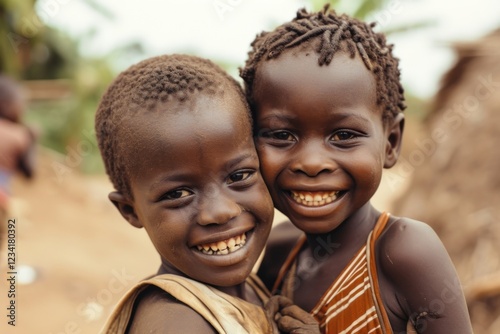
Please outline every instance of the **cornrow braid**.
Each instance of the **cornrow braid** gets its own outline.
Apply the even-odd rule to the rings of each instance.
[[[238,82],[218,66],[209,60],[189,55],[174,54],[154,57],[145,60],[133,65],[121,73],[117,77],[108,88],[101,100],[96,113],[95,126],[98,143],[107,173],[116,190],[132,199],[132,195],[129,180],[129,171],[127,167],[132,163],[126,153],[129,149],[130,143],[123,140],[130,130],[130,123],[124,120],[137,116],[147,117],[147,113],[164,112],[170,112],[169,103],[183,103],[202,94],[222,96],[226,90],[233,90],[244,104],[248,106],[242,89]],[[247,118],[251,121],[249,110]]]
[[[255,74],[259,64],[263,60],[267,60],[279,57],[283,51],[300,46],[304,48],[313,48],[318,55],[318,66],[326,66],[330,64],[336,52],[340,50],[346,52],[352,58],[359,54],[366,68],[375,74],[376,82],[376,88],[377,104],[383,107],[383,118],[391,119],[406,108],[404,97],[404,90],[400,81],[399,60],[392,55],[393,45],[387,43],[384,35],[373,31],[375,23],[368,24],[343,14],[338,16],[335,11],[330,9],[328,4],[320,12],[310,13],[304,9],[300,9],[293,20],[282,25],[270,32],[261,32],[251,44],[251,49],[244,67],[240,71],[240,76],[244,79],[246,95],[253,112],[255,108],[252,97]]]

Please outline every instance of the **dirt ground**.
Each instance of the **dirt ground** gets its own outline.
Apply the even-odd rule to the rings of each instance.
[[[36,179],[32,183],[16,177],[13,187],[14,197],[10,218],[16,219],[16,278],[15,299],[7,298],[7,259],[5,243],[0,251],[0,303],[2,312],[0,324],[0,333],[49,334],[70,334],[97,333],[118,300],[133,284],[142,278],[155,272],[159,264],[159,259],[144,230],[136,229],[126,223],[107,199],[107,195],[112,188],[105,175],[99,176],[84,175],[64,164],[62,157],[42,149],[39,155]],[[389,201],[400,191],[383,180],[381,190],[373,201],[378,208],[389,208]],[[37,276],[29,285],[22,282],[30,277],[20,273],[22,264],[34,268]],[[15,300],[15,327],[8,325],[8,307],[11,300]],[[277,214],[276,221],[282,220],[283,216]]]
[[[68,169],[64,175],[57,175],[54,163],[64,163],[58,156],[51,157],[45,153],[39,159],[36,179],[32,182],[16,179],[13,190],[15,196],[10,218],[16,218],[16,266],[29,265],[37,271],[37,277],[32,284],[22,284],[23,277],[18,273],[16,291],[16,327],[9,326],[6,308],[9,302],[5,287],[7,262],[4,244],[2,248],[0,267],[2,272],[0,299],[2,314],[0,326],[0,333],[97,333],[111,308],[122,294],[136,281],[156,270],[159,260],[144,231],[133,228],[124,221],[114,209],[107,199],[107,194],[111,188],[105,176],[82,176],[76,170]]]

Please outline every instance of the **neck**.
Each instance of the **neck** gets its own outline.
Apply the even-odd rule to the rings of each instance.
[[[245,281],[239,284],[228,286],[216,286],[200,281],[200,283],[212,286],[216,289],[231,296],[236,297],[241,299],[258,305],[262,305],[262,303],[253,290]],[[162,263],[156,275],[166,274],[170,274],[184,277],[192,279],[192,278],[187,276],[169,263],[163,260]]]
[[[239,284],[231,286],[214,286],[214,287],[222,292],[223,292],[234,297],[237,297],[244,300],[249,300],[249,296],[246,285],[246,282],[244,282]]]
[[[368,202],[346,219],[335,229],[325,234],[307,234],[307,241],[310,249],[317,260],[321,260],[331,256],[340,249],[353,248],[357,249],[366,242],[367,236],[373,228],[380,213]]]

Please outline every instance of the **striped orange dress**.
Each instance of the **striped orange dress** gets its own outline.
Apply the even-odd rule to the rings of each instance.
[[[374,250],[375,243],[386,225],[389,217],[389,213],[382,213],[372,231],[367,238],[367,242],[357,253],[321,298],[311,313],[319,322],[322,333],[346,334],[347,333],[369,334],[393,333],[389,320],[381,299],[378,282]],[[293,282],[296,270],[296,257],[306,240],[305,234],[293,249],[280,272],[274,290],[279,287],[284,276],[286,276],[283,282],[281,294],[289,297],[293,295]]]

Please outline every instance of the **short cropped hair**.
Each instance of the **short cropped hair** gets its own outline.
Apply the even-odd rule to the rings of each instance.
[[[189,55],[175,54],[153,57],[133,65],[118,75],[104,94],[99,104],[95,119],[95,127],[98,144],[104,163],[106,171],[113,185],[117,191],[132,199],[133,195],[129,184],[129,167],[133,163],[121,147],[127,146],[120,143],[125,139],[120,133],[126,125],[124,120],[131,117],[140,116],[147,117],[147,114],[157,109],[163,112],[170,112],[165,108],[155,108],[172,103],[182,103],[197,97],[201,94],[210,95],[220,95],[229,89],[234,91],[247,109],[249,122],[251,122],[248,106],[242,89],[238,82],[218,66],[209,60]]]
[[[352,59],[358,53],[367,68],[374,73],[376,80],[376,101],[383,109],[383,118],[391,119],[406,108],[404,100],[404,90],[400,81],[399,60],[392,55],[393,45],[387,43],[384,34],[372,31],[376,23],[367,24],[345,14],[339,15],[327,5],[320,12],[310,13],[303,9],[299,10],[295,18],[291,21],[281,25],[269,32],[261,32],[251,44],[252,48],[245,65],[239,72],[244,81],[246,94],[253,112],[255,112],[252,94],[255,75],[259,64],[263,61],[279,57],[283,51],[301,46],[300,51],[313,51],[317,53],[319,66],[325,66],[329,65],[336,52],[340,50],[348,53]]]

